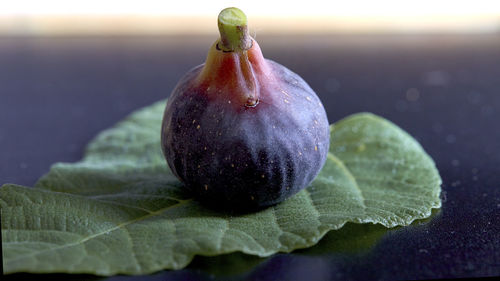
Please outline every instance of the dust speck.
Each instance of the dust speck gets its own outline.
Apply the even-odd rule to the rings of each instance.
[[[411,88],[406,91],[406,99],[411,102],[413,102],[417,101],[420,97],[420,93],[418,89],[414,88]]]

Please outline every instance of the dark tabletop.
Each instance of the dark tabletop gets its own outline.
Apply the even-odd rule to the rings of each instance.
[[[443,179],[443,207],[428,220],[417,222],[407,227],[388,230],[374,226],[347,225],[345,229],[330,234],[314,248],[262,259],[236,254],[210,258],[198,257],[185,270],[160,272],[147,276],[114,276],[108,280],[198,280],[225,279],[274,280],[307,280],[418,279],[500,275],[500,35],[366,35],[256,36],[266,57],[278,61],[303,77],[322,99],[331,123],[349,114],[362,111],[373,112],[393,121],[416,138],[435,161]],[[179,78],[192,67],[203,62],[209,47],[217,37],[213,36],[185,37],[160,37],[0,38],[0,183],[15,183],[30,186],[56,162],[73,162],[81,159],[85,144],[100,131],[113,125],[133,110],[167,97]],[[52,279],[92,279],[97,277],[88,276],[48,275]],[[10,278],[41,278],[35,275],[16,274]]]

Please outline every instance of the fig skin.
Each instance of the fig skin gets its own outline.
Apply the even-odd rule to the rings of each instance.
[[[315,93],[303,79],[285,67],[273,61],[264,59],[258,44],[253,38],[251,48],[242,52],[224,52],[218,48],[218,42],[214,43],[208,54],[206,63],[192,69],[181,79],[168,100],[164,115],[161,136],[162,149],[171,170],[197,199],[211,206],[232,210],[256,210],[279,203],[308,186],[317,175],[325,163],[329,147],[329,125],[324,107]]]

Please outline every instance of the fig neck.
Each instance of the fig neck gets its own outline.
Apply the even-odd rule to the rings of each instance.
[[[201,87],[205,88],[205,92],[211,97],[224,98],[228,100],[228,103],[233,103],[247,107],[256,107],[261,97],[261,89],[273,81],[273,76],[269,66],[263,56],[259,46],[255,40],[251,39],[251,44],[249,49],[245,50],[225,51],[220,48],[221,42],[220,40],[214,43],[209,52],[204,66],[198,78],[198,82]]]

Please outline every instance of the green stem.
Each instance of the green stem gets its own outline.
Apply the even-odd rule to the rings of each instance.
[[[220,34],[220,42],[217,46],[222,50],[228,52],[235,51],[248,50],[252,45],[251,39],[249,35],[247,24],[247,17],[240,9],[233,7],[227,8],[221,11],[218,17],[218,26]]]

